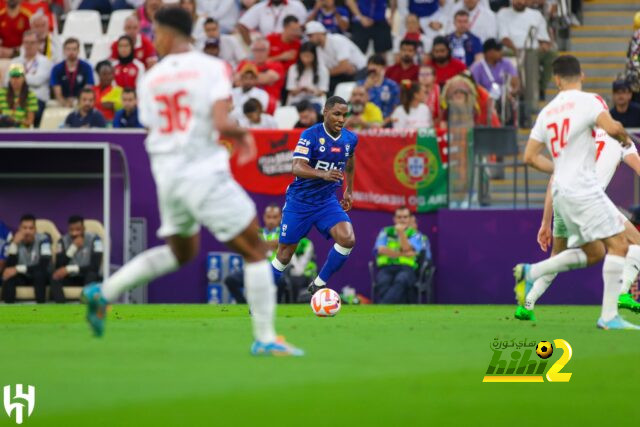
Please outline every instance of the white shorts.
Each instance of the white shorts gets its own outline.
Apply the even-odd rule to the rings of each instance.
[[[626,218],[620,212],[602,189],[595,190],[588,194],[575,195],[569,192],[554,188],[553,193],[553,203],[554,211],[559,214],[565,225],[568,239],[568,247],[579,247],[587,243],[611,237],[624,231]]]
[[[157,233],[158,237],[163,238],[175,235],[186,237],[198,233],[202,224],[221,242],[228,242],[247,228],[256,215],[255,205],[246,193],[227,171],[216,171],[210,162],[195,162],[179,167],[172,165],[164,159],[153,159],[152,166],[156,183],[161,221],[161,225]]]

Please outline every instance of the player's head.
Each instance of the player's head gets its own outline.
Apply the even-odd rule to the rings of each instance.
[[[279,205],[274,203],[270,203],[264,210],[263,219],[264,227],[269,230],[272,230],[279,226],[281,221],[282,215],[281,209]]]
[[[84,218],[79,215],[73,215],[68,218],[68,232],[71,237],[75,239],[76,237],[83,236],[85,231],[84,224]]]
[[[157,52],[161,57],[166,55],[171,52],[176,43],[182,43],[189,42],[191,38],[192,28],[193,23],[191,15],[186,10],[179,6],[168,6],[160,8],[155,14],[154,21],[155,38],[154,42]]]
[[[395,209],[394,216],[394,225],[400,225],[405,227],[409,226],[411,217],[411,213],[408,207],[404,206],[401,206]]]
[[[338,96],[331,96],[326,102],[323,111],[324,125],[327,131],[335,135],[339,134],[343,128],[348,110],[347,102],[342,98]]]
[[[552,71],[554,80],[560,91],[568,85],[573,85],[580,84],[583,76],[581,69],[580,63],[576,57],[571,55],[561,55],[554,60],[552,64]]]
[[[32,243],[34,241],[36,232],[36,228],[35,224],[36,220],[35,216],[32,214],[25,214],[20,218],[19,231],[22,236],[22,242],[28,244]]]

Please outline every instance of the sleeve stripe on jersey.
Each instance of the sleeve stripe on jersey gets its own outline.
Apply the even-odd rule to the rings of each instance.
[[[600,102],[606,111],[609,111],[609,108],[607,104],[600,95],[595,95],[596,99]]]

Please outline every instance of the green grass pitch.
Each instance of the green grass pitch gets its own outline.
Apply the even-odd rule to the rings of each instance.
[[[307,305],[278,307],[278,330],[308,352],[304,358],[257,358],[249,356],[250,324],[246,306],[167,305],[113,306],[104,339],[92,338],[83,319],[84,306],[24,305],[0,307],[0,385],[22,383],[36,386],[36,405],[33,415],[24,421],[23,426],[243,426],[247,425],[282,426],[423,426],[432,421],[448,425],[622,425],[637,423],[636,407],[640,377],[640,333],[629,331],[600,331],[594,327],[600,308],[592,306],[539,306],[536,311],[539,321],[535,324],[513,320],[513,306],[344,306],[336,318],[315,318]],[[563,338],[571,344],[574,355],[564,371],[573,373],[570,383],[498,384],[481,383],[492,354],[489,345],[495,338],[549,340]],[[16,425],[0,407],[0,425]],[[624,312],[626,318],[640,323],[640,316]],[[552,363],[559,357],[559,350],[551,358]]]

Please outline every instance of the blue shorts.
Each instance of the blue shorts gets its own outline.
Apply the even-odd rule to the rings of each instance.
[[[319,205],[312,205],[301,203],[288,199],[284,207],[283,212],[279,242],[285,244],[295,244],[308,234],[313,225],[327,239],[331,238],[330,231],[336,224],[343,222],[351,222],[349,217],[343,209],[337,199],[334,197]]]

